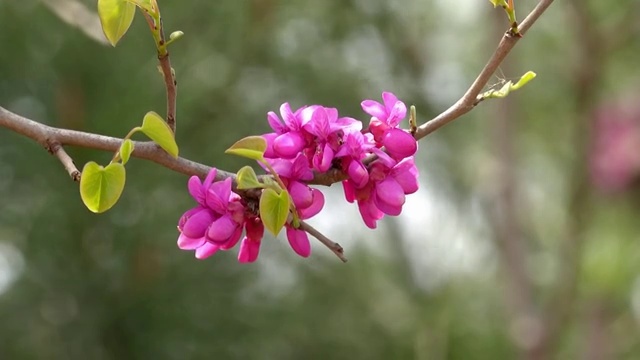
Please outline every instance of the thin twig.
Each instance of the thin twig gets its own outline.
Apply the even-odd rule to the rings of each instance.
[[[300,225],[299,229],[303,230],[310,234],[318,240],[324,245],[328,248],[342,261],[346,263],[348,261],[344,254],[344,250],[338,243],[334,242],[328,238],[316,229],[304,221],[300,221]]]
[[[154,20],[149,14],[144,11],[142,11],[152,32],[157,30],[159,35],[159,39],[157,39],[158,56],[158,60],[165,84],[167,101],[167,109],[166,120],[168,125],[175,134],[176,130],[176,109],[177,87],[177,83],[174,70],[172,68],[168,50],[166,48],[166,42],[162,20],[160,20],[159,24],[155,24]],[[154,28],[158,25],[158,29]]]
[[[81,172],[77,168],[74,163],[73,159],[68,155],[61,144],[57,141],[53,140],[54,141],[48,141],[48,151],[57,157],[71,177],[73,181],[80,182]]]
[[[418,127],[415,137],[418,140],[424,137],[470,111],[475,107],[477,97],[486,85],[500,65],[515,45],[522,37],[512,36],[507,32],[503,36],[497,48],[485,66],[465,94],[454,104],[445,111],[426,123]],[[533,24],[551,4],[555,0],[541,0],[538,4],[519,26],[519,31],[523,36]]]

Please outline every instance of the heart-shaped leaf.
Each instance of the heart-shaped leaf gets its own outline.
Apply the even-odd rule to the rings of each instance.
[[[151,15],[157,15],[157,6],[154,1],[148,0],[125,0],[128,2],[133,4],[137,6]]]
[[[266,150],[267,146],[266,140],[260,136],[250,136],[242,139],[238,141],[224,152],[228,154],[233,154],[244,157],[259,161],[261,161],[264,159],[263,155]]]
[[[264,184],[260,183],[254,170],[249,166],[245,166],[238,171],[236,176],[237,186],[238,189],[247,189],[260,188],[264,187]]]
[[[119,163],[112,163],[105,167],[101,166],[94,162],[88,162],[83,169],[80,184],[80,191],[81,197],[84,203],[89,210],[95,213],[101,213],[111,208],[117,202],[123,191],[126,178],[126,174],[124,166]]]
[[[268,230],[274,235],[278,234],[286,222],[289,213],[290,199],[288,192],[286,190],[282,190],[279,195],[274,189],[267,188],[263,190],[260,200],[259,207],[260,216],[265,227]]]
[[[115,46],[119,40],[123,37],[132,23],[135,13],[136,6],[126,0],[98,0],[98,12],[104,34],[113,47]]]
[[[175,141],[174,135],[166,122],[155,112],[152,111],[147,113],[144,117],[141,131],[147,136],[155,142],[167,152],[175,158],[178,156],[178,147]]]
[[[132,141],[130,139],[126,139],[121,145],[120,150],[119,148],[119,153],[122,160],[122,164],[124,165],[129,161],[131,153],[132,153],[134,149],[134,145]]]

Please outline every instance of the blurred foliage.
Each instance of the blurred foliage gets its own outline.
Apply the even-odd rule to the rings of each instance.
[[[470,114],[423,140],[418,160],[424,191],[410,199],[411,205],[398,219],[387,219],[377,232],[366,231],[353,206],[339,206],[340,189],[334,189],[317,227],[344,245],[350,261],[345,266],[319,245],[308,260],[297,259],[282,238],[265,240],[258,264],[241,266],[229,252],[202,262],[177,249],[175,225],[182,212],[192,206],[184,176],[134,158],[128,163],[127,186],[119,203],[105,215],[90,214],[83,206],[77,190],[58,162],[31,141],[0,129],[0,359],[13,359],[457,359],[560,358],[640,358],[640,258],[637,180],[613,193],[590,183],[589,156],[592,125],[604,103],[637,102],[640,94],[639,48],[636,0],[606,1],[556,1],[520,43],[494,81],[498,85],[531,69],[539,75],[535,81],[506,99],[485,101]],[[250,162],[222,153],[239,138],[267,131],[266,113],[288,100],[295,107],[315,102],[339,108],[341,114],[364,119],[358,103],[388,90],[417,107],[421,123],[453,103],[473,80],[509,23],[488,1],[459,1],[455,8],[442,1],[327,0],[321,1],[235,0],[159,1],[167,31],[182,30],[186,35],[170,48],[179,86],[177,139],[182,156],[231,171]],[[0,0],[0,105],[46,124],[122,137],[149,111],[165,112],[165,94],[152,41],[143,18],[138,16],[116,49],[99,44],[60,19],[40,0]],[[523,244],[523,264],[531,284],[534,315],[544,320],[541,331],[510,304],[514,289],[507,280],[513,273],[499,227],[509,213],[518,232],[505,240]],[[91,160],[104,163],[112,154],[71,147],[67,150],[79,166]],[[503,162],[499,118],[509,105],[510,162]],[[537,330],[554,335],[545,354],[532,353],[529,345]],[[501,188],[512,185],[512,212],[501,212]],[[534,2],[516,1],[520,20]],[[81,1],[95,12],[95,1]]]

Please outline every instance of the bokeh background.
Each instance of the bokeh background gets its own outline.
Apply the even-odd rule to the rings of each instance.
[[[640,358],[640,138],[640,4],[635,0],[569,0],[555,2],[513,51],[489,85],[497,86],[532,69],[539,77],[504,100],[491,100],[420,142],[418,162],[422,191],[408,197],[403,215],[383,220],[375,232],[365,228],[354,204],[345,203],[340,186],[326,187],[327,206],[311,223],[344,246],[350,260],[346,265],[315,243],[311,259],[298,259],[283,238],[267,238],[257,264],[238,265],[234,250],[200,262],[176,247],[176,221],[193,203],[186,190],[187,177],[135,158],[128,165],[127,187],[121,201],[105,215],[95,215],[84,209],[77,188],[57,161],[32,141],[0,128],[0,359],[636,359]],[[505,15],[485,0],[273,0],[159,1],[167,31],[182,30],[187,35],[170,48],[179,84],[177,137],[182,156],[227,170],[235,170],[248,162],[222,153],[238,138],[267,131],[266,113],[288,100],[294,107],[315,103],[339,108],[341,114],[367,120],[359,105],[363,99],[379,99],[381,91],[393,91],[408,104],[416,104],[420,123],[430,119],[457,100],[479,72],[508,25]],[[102,44],[93,0],[0,0],[0,105],[45,124],[123,137],[150,109],[164,114],[165,100],[152,40],[141,14],[116,49]],[[78,148],[67,148],[79,166],[90,160],[107,163],[111,154]],[[534,0],[515,0],[520,20],[536,4]]]

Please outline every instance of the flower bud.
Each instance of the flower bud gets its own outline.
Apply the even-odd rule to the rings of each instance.
[[[414,137],[409,133],[403,130],[396,128],[391,128],[383,135],[382,143],[390,155],[396,159],[402,159],[414,155],[417,150],[417,143]]]
[[[228,241],[239,226],[239,224],[232,220],[232,218],[228,215],[224,215],[212,223],[207,232],[207,238],[208,240],[218,244],[223,244]]]
[[[388,215],[396,216],[400,214],[402,210],[402,206],[405,201],[405,196],[402,188],[392,177],[388,177],[376,184],[374,200],[376,207]]]
[[[301,133],[297,132],[289,132],[278,136],[274,139],[273,146],[274,153],[278,156],[287,159],[293,159],[297,154],[301,152],[305,145],[305,141]]]
[[[306,258],[310,255],[311,251],[310,243],[306,232],[302,230],[295,229],[289,226],[286,226],[286,232],[289,243],[293,250],[299,255]]]
[[[245,236],[242,240],[239,251],[238,256],[238,261],[241,263],[250,263],[254,262],[257,258],[259,254],[260,244],[261,246],[261,241],[256,241],[249,238]]]

